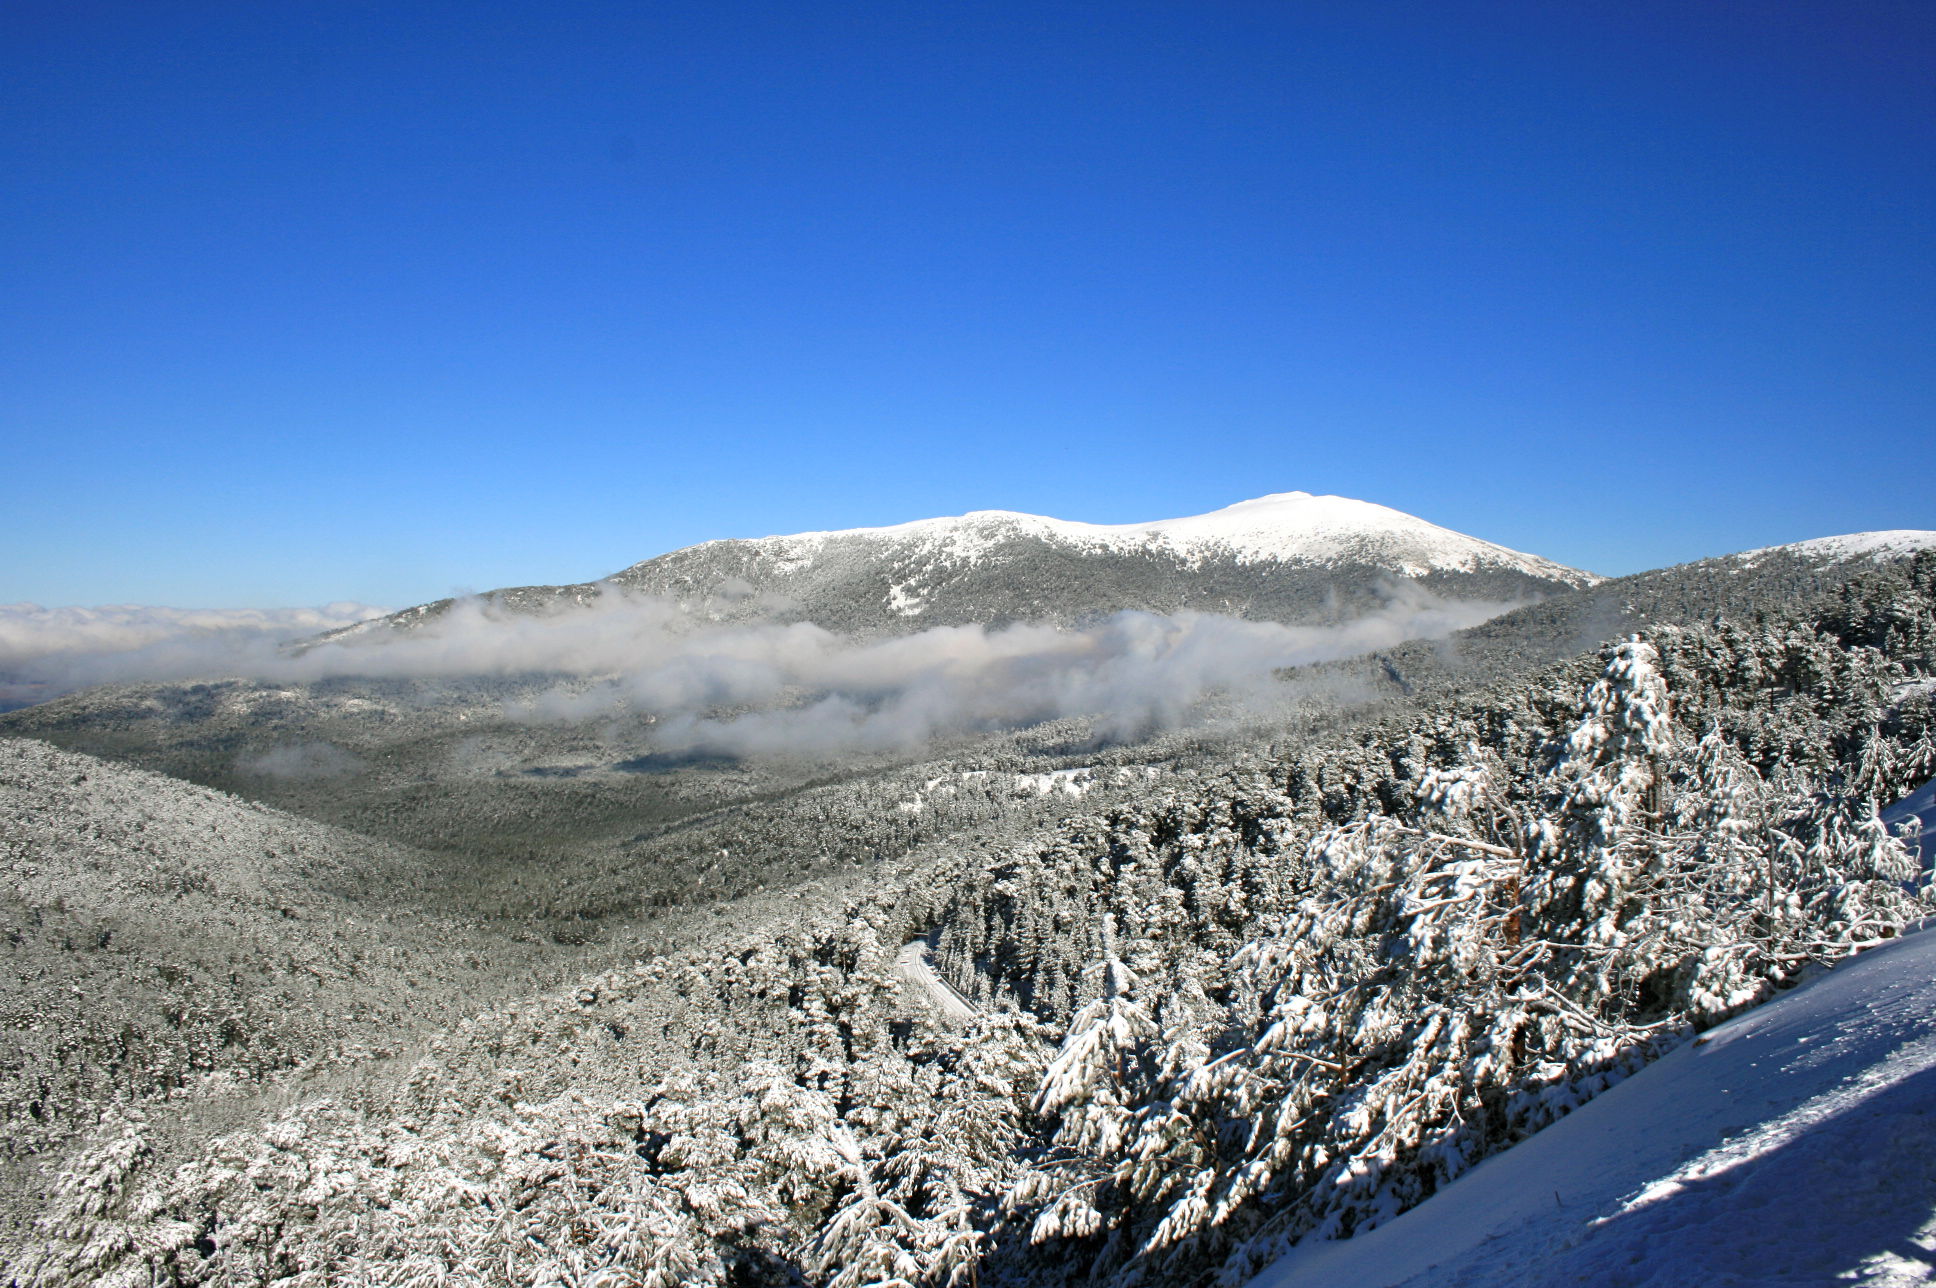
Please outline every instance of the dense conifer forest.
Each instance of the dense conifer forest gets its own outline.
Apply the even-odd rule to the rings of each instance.
[[[391,1060],[291,1075],[190,1057],[183,1067],[264,1088],[211,1115],[205,1089],[171,1083],[90,1101],[79,1143],[57,1157],[37,1217],[14,1235],[6,1271],[15,1284],[779,1284],[1239,1284],[1295,1239],[1341,1237],[1379,1223],[1700,1031],[1929,914],[1926,868],[1877,812],[1936,774],[1936,558],[1926,554],[1777,607],[1681,615],[1533,670],[1491,666],[1463,691],[1373,699],[1354,714],[1224,739],[1179,739],[1043,763],[1054,737],[938,764],[790,794],[757,854],[806,849],[825,860],[708,909],[613,912],[596,939],[516,970],[554,983],[478,991],[485,1003],[399,1033]],[[931,964],[971,1007],[967,1021],[935,1005],[910,960]],[[693,865],[725,834],[678,829]],[[357,986],[383,993],[386,976],[357,969]]]

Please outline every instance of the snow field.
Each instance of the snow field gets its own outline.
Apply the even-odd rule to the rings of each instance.
[[[1252,1288],[1370,1288],[1585,1284],[1639,1288],[1702,1285],[1922,1284],[1936,1276],[1936,933],[1920,932],[1871,950],[1664,1057],[1532,1138],[1484,1163],[1405,1215],[1355,1239],[1300,1247],[1253,1281]]]
[[[1121,525],[1093,524],[1008,511],[988,510],[886,526],[774,536],[758,539],[777,557],[780,572],[807,567],[828,542],[856,538],[922,547],[952,563],[975,563],[1004,541],[1029,536],[1094,551],[1160,550],[1188,559],[1226,554],[1242,562],[1318,562],[1370,556],[1396,556],[1405,575],[1420,576],[1435,570],[1471,571],[1481,567],[1512,567],[1531,574],[1584,585],[1599,579],[1544,559],[1461,534],[1385,506],[1343,497],[1292,491],[1247,500],[1207,514]],[[910,615],[920,611],[918,594],[898,585],[894,591],[894,611]]]

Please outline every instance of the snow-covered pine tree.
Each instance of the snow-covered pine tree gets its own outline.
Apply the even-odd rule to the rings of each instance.
[[[1137,1108],[1147,1100],[1155,1075],[1157,1025],[1140,995],[1142,984],[1116,954],[1114,921],[1106,916],[1102,928],[1105,955],[1098,969],[1100,994],[1072,1018],[1061,1048],[1047,1066],[1031,1106],[1034,1115],[1053,1124],[1048,1138],[1059,1167],[1046,1196],[1038,1182],[1010,1195],[1010,1208],[1033,1208],[1042,1197],[1050,1199],[1033,1221],[1029,1238],[1036,1244],[1081,1242],[1109,1231],[1116,1196],[1108,1192],[1115,1160],[1131,1141]],[[1120,1239],[1105,1239],[1091,1264],[1108,1268],[1123,1255]]]

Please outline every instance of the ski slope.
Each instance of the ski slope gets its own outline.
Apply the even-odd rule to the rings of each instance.
[[[1922,931],[1872,950],[1673,1052],[1520,1145],[1487,1161],[1412,1211],[1356,1239],[1299,1247],[1254,1280],[1251,1288],[1362,1288],[1588,1284],[1609,1288],[1856,1283],[1884,1288],[1936,1279],[1936,931]]]

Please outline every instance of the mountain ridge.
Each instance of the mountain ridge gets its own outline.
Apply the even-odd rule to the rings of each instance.
[[[1880,530],[1816,538],[1694,560],[1599,581],[1508,610],[1485,622],[1454,632],[1442,641],[1412,641],[1364,658],[1320,665],[1326,669],[1350,673],[1375,690],[1391,693],[1443,692],[1515,674],[1656,624],[1687,624],[1720,615],[1750,618],[1770,605],[1800,603],[1836,593],[1849,582],[1892,565],[1904,569],[1936,549],[1936,530]]]
[[[1019,621],[1070,626],[1126,610],[1168,613],[1191,611],[1301,624],[1329,624],[1364,615],[1408,594],[1508,606],[1602,581],[1597,575],[1444,528],[1388,507],[1341,497],[1287,491],[1247,500],[1207,514],[1118,525],[1091,524],[995,509],[884,526],[705,541],[640,561],[595,582],[491,590],[480,598],[513,612],[548,612],[591,603],[613,591],[673,601],[703,621],[811,622],[852,637],[882,637],[935,626],[999,626]],[[414,606],[322,638],[340,640],[384,630],[410,630],[444,613],[455,599]]]
[[[1200,559],[1222,550],[1242,562],[1275,561],[1318,562],[1345,556],[1362,557],[1370,545],[1415,561],[1393,569],[1408,576],[1424,575],[1434,570],[1469,571],[1479,561],[1513,562],[1531,572],[1561,580],[1599,581],[1597,575],[1447,529],[1393,508],[1356,499],[1294,490],[1247,499],[1203,514],[1120,524],[1097,524],[1001,509],[976,510],[957,516],[936,516],[898,524],[709,540],[670,554],[729,544],[748,544],[792,551],[846,539],[898,540],[928,537],[953,545],[962,556],[974,557],[1010,533],[1051,538],[1097,549],[1120,550],[1153,547]],[[654,562],[651,558],[620,571],[618,578]]]
[[[1912,555],[1921,550],[1936,549],[1936,530],[1882,529],[1826,536],[1753,549],[1712,558],[1751,565],[1769,556],[1784,555],[1825,563],[1838,564],[1866,558],[1872,562],[1883,562]]]

